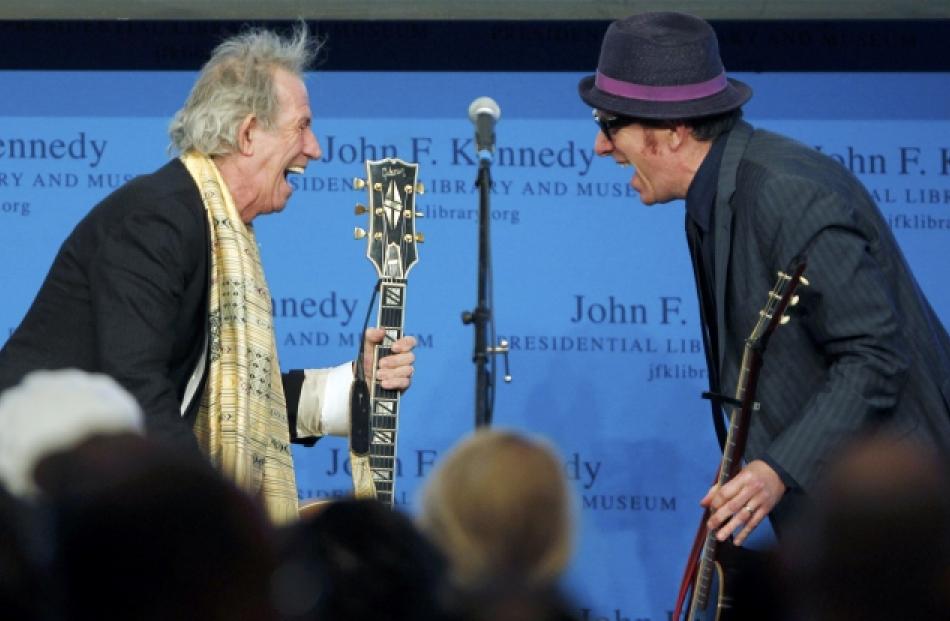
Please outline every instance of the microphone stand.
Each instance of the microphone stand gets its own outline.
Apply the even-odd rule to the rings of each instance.
[[[463,324],[474,324],[474,338],[473,359],[476,369],[475,394],[475,428],[491,426],[494,401],[494,359],[491,358],[491,369],[488,368],[490,357],[500,353],[505,357],[505,382],[511,382],[511,376],[508,370],[508,343],[503,340],[496,346],[489,347],[489,332],[494,340],[494,331],[492,311],[490,235],[490,213],[491,169],[494,147],[493,123],[500,114],[496,103],[489,98],[482,98],[473,102],[469,110],[470,117],[476,124],[476,141],[479,159],[479,168],[475,184],[479,189],[479,205],[477,303],[475,310],[463,312],[462,317]]]
[[[472,324],[474,328],[474,340],[473,359],[476,369],[475,394],[475,427],[489,427],[492,420],[492,405],[493,379],[487,367],[490,351],[488,345],[488,326],[492,316],[488,282],[491,262],[490,253],[490,211],[489,196],[491,184],[490,168],[491,164],[490,154],[480,157],[476,185],[479,189],[478,265],[477,284],[477,304],[475,310],[463,312],[462,318],[463,324]]]

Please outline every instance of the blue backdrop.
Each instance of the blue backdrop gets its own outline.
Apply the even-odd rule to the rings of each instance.
[[[698,398],[706,383],[696,304],[679,203],[645,208],[628,185],[630,172],[592,155],[595,127],[576,94],[577,73],[344,73],[308,76],[316,131],[326,155],[294,181],[297,189],[285,212],[256,222],[275,306],[282,367],[327,366],[353,357],[375,277],[362,243],[352,240],[352,227],[366,225],[351,209],[365,197],[352,189],[352,177],[364,174],[363,159],[394,155],[418,163],[427,191],[417,202],[426,241],[409,279],[406,331],[419,339],[417,373],[401,407],[397,501],[413,512],[420,487],[436,462],[474,423],[473,333],[459,318],[475,305],[478,194],[468,105],[475,97],[490,94],[501,106],[491,214],[497,335],[510,340],[513,384],[498,386],[494,424],[545,435],[559,449],[576,497],[579,547],[567,581],[585,619],[666,619],[699,515],[698,503],[719,461],[706,403]],[[154,169],[167,160],[166,122],[184,99],[195,76],[190,72],[0,72],[0,205],[0,328],[4,339],[25,313],[61,241],[93,204],[130,177]],[[786,133],[839,159],[857,173],[877,198],[932,304],[946,323],[950,313],[945,261],[950,222],[950,81],[945,74],[785,74],[736,74],[757,92],[745,111],[752,123]],[[301,498],[349,493],[345,440],[329,439],[296,453]]]

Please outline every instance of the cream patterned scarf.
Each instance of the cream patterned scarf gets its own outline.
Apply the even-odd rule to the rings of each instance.
[[[201,448],[221,471],[248,492],[261,498],[271,519],[276,523],[289,522],[298,516],[296,484],[290,444],[287,414],[273,327],[272,302],[264,275],[253,229],[241,221],[228,189],[211,159],[191,150],[180,157],[199,188],[210,225],[211,253],[211,273],[209,297],[209,370],[194,430]]]

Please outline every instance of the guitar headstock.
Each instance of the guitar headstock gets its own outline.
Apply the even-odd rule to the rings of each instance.
[[[759,318],[752,332],[747,340],[747,344],[754,348],[764,350],[771,335],[778,325],[787,323],[791,317],[785,313],[788,308],[797,305],[798,299],[796,292],[799,286],[808,286],[808,281],[803,275],[806,265],[804,259],[796,259],[786,271],[779,271],[776,282],[769,294],[765,307],[759,313]]]
[[[356,227],[355,234],[356,239],[367,238],[367,256],[376,268],[380,278],[406,278],[409,271],[417,261],[417,244],[423,242],[423,235],[415,230],[415,219],[423,215],[415,210],[415,196],[423,193],[423,185],[417,181],[418,164],[408,163],[399,159],[389,158],[366,162],[366,179],[354,179],[355,189],[367,189],[369,206],[357,205],[356,214],[369,213],[368,231]]]

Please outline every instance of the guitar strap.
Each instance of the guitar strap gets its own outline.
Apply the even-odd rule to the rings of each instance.
[[[361,341],[356,363],[355,377],[351,386],[350,397],[350,458],[355,498],[376,498],[376,489],[373,480],[370,459],[371,398],[365,375],[365,367],[363,363],[365,354],[365,334],[381,282],[377,281],[372,294],[361,334]]]
[[[695,224],[687,213],[685,224],[689,250],[693,268],[701,319],[704,353],[706,358],[710,390],[702,395],[709,399],[714,427],[721,450],[724,449],[727,435],[721,404],[730,398],[719,395],[719,371],[715,354],[712,349],[709,331],[711,326],[709,314],[707,309],[708,299],[707,292],[712,290],[707,284],[704,270],[700,262],[699,233]]]
[[[350,458],[355,498],[376,498],[376,492],[372,477],[369,452],[370,412],[370,395],[364,378],[357,377],[351,386],[350,399],[351,424],[350,437]]]

